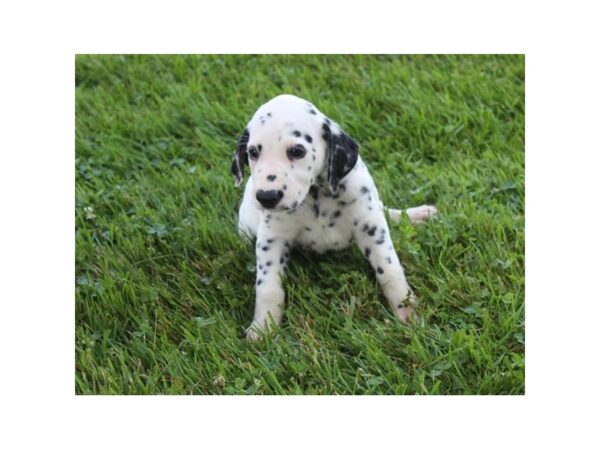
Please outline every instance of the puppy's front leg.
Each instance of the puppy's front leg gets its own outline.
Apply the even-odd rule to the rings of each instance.
[[[260,331],[269,331],[272,325],[279,325],[282,319],[285,297],[281,279],[289,256],[290,244],[287,239],[266,233],[261,233],[259,228],[256,247],[257,274],[256,279],[256,298],[254,318],[251,325],[247,330],[247,339],[256,340],[260,338]]]
[[[375,211],[364,217],[359,218],[354,237],[362,253],[366,256],[376,273],[377,279],[390,306],[399,320],[406,322],[415,313],[412,306],[415,302],[414,296],[408,284],[402,267],[393,246],[383,211]]]

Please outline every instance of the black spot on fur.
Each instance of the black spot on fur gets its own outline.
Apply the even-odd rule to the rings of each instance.
[[[309,189],[309,193],[311,196],[315,201],[318,199],[319,193],[318,187],[314,185],[312,185]]]
[[[314,155],[312,155],[312,160],[315,161],[316,160],[316,156]]]
[[[370,255],[371,251],[369,247],[366,247],[365,250],[365,256],[368,258]]]
[[[294,132],[293,130],[293,134],[295,137],[299,137],[301,136],[301,132],[297,130],[295,130]]]
[[[271,261],[267,261],[266,264],[266,266],[271,266],[272,264],[272,262]]]
[[[263,275],[267,275],[268,271],[266,269],[263,271]]]
[[[312,166],[308,166],[308,170],[312,170]]]
[[[262,248],[263,251],[268,251],[269,249],[269,247],[267,246],[265,246],[263,247]]]
[[[311,231],[313,230],[309,227],[305,227],[305,230],[310,232]]]
[[[396,307],[399,309],[405,308],[404,307],[404,305],[402,304],[400,304]]]
[[[268,175],[267,178],[268,181],[273,181],[277,178],[276,175],[270,174],[272,175]]]
[[[285,262],[285,258],[281,257],[280,260],[280,265],[283,265]]]
[[[272,115],[269,111],[267,114],[268,117],[271,117]]]
[[[362,231],[372,236],[374,235],[377,228],[375,225],[371,227],[366,223],[365,223],[362,228]]]
[[[369,192],[369,189],[365,186],[362,187],[360,192],[363,194],[365,194]]]
[[[389,257],[386,257],[386,262],[387,260],[388,264],[392,264],[392,260],[391,257],[387,256]]]
[[[272,243],[274,242],[274,239],[267,239],[267,243],[271,244]]]
[[[257,283],[257,286],[261,284],[262,283],[262,279],[258,279],[256,285]]]
[[[315,110],[311,108],[310,110],[309,108],[309,113],[315,115],[317,114]]]
[[[315,214],[315,217],[318,217],[319,215],[319,208],[318,204],[315,203],[313,206],[313,210]]]
[[[336,212],[335,210],[331,217],[333,218],[337,218],[341,215],[341,211],[340,210],[336,210]]]
[[[383,274],[384,272],[384,271],[380,266],[379,268],[378,266],[377,271],[379,274]]]
[[[329,225],[329,227],[334,227],[335,226],[335,222],[330,222]]]
[[[263,268],[263,267],[260,263],[259,265],[259,270],[262,270]]]
[[[287,190],[287,185],[284,184],[282,188],[284,191]]]
[[[359,225],[358,224],[358,220],[355,220],[353,224],[355,226]]]
[[[305,138],[308,143],[312,143],[312,137],[310,135],[306,134],[305,133]]]

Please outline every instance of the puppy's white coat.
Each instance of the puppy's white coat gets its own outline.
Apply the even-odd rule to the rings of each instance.
[[[255,312],[253,321],[247,332],[248,339],[258,339],[262,330],[268,328],[270,319],[276,326],[281,322],[284,303],[284,293],[281,280],[292,246],[299,245],[320,253],[344,248],[355,242],[371,264],[391,308],[401,321],[406,321],[413,313],[412,305],[415,301],[392,243],[384,213],[384,208],[372,178],[358,154],[358,145],[333,122],[307,101],[291,95],[280,95],[261,106],[249,122],[239,142],[232,166],[237,186],[242,182],[244,165],[249,164],[252,175],[248,178],[239,212],[238,228],[241,234],[256,238],[257,271]],[[406,209],[406,214],[412,223],[422,223],[438,211],[432,206],[424,205],[419,207]],[[388,209],[389,217],[396,222],[401,214],[400,210]]]

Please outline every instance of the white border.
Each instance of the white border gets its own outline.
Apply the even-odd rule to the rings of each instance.
[[[587,1],[532,3],[520,2],[421,2],[389,8],[386,2],[304,2],[220,1],[207,10],[197,2],[124,2],[111,0],[96,4],[77,2],[16,2],[1,7],[3,59],[1,74],[2,127],[0,193],[2,202],[1,249],[2,428],[1,447],[179,448],[186,444],[222,448],[233,446],[272,448],[289,447],[380,448],[389,443],[410,447],[490,448],[558,446],[587,449],[598,442],[594,430],[598,396],[597,318],[598,222],[598,87],[597,16]],[[527,100],[527,251],[527,337],[527,395],[518,397],[75,397],[73,380],[74,166],[74,54],[95,52],[188,53],[252,52],[317,53],[526,53]]]

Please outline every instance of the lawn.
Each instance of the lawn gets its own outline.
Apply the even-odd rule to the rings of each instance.
[[[482,56],[100,56],[76,56],[76,156],[75,391],[84,394],[524,394],[524,56]],[[236,140],[257,107],[279,93],[292,93],[307,99],[338,123],[361,145],[361,151],[386,205],[401,208],[427,203],[438,205],[441,216],[427,225],[415,227],[403,220],[389,228],[409,281],[420,300],[418,321],[408,326],[394,320],[367,261],[356,248],[321,256],[295,249],[284,284],[287,306],[282,327],[273,336],[254,344],[242,338],[252,318],[255,263],[253,248],[236,235],[236,207],[241,200],[242,188],[235,188],[229,169]]]

